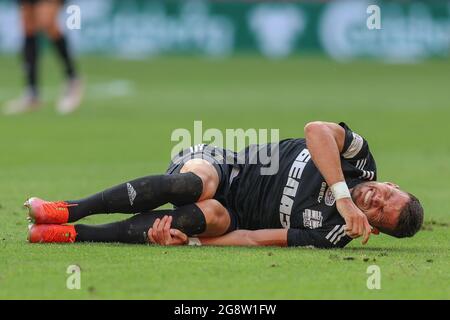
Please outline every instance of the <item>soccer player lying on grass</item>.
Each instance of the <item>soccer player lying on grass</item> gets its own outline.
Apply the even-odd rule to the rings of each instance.
[[[379,231],[397,237],[411,237],[420,229],[423,219],[423,210],[418,199],[392,183],[376,182],[376,166],[366,140],[354,132],[344,123],[310,122],[305,127],[305,139],[287,139],[275,144],[261,145],[256,148],[248,147],[238,154],[206,145],[198,145],[174,158],[165,174],[144,177],[129,181],[83,199],[71,201],[48,202],[37,198],[31,198],[25,204],[29,209],[29,216],[36,223],[29,228],[29,242],[107,242],[177,244],[187,244],[189,236],[192,243],[224,245],[312,246],[321,248],[344,247],[354,238],[363,237],[362,244],[367,243],[370,235]],[[90,215],[99,213],[138,213],[125,220],[102,225],[66,225]],[[252,160],[256,150],[264,150],[272,155],[278,154],[278,170],[270,174],[262,174],[265,165]],[[154,210],[168,202],[176,206],[171,210]]]

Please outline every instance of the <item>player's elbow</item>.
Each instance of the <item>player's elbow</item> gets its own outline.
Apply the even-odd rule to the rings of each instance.
[[[313,139],[313,137],[317,137],[322,136],[325,134],[330,134],[329,128],[326,122],[320,121],[311,121],[313,122],[308,122],[305,126],[304,130],[305,132],[305,137],[307,141],[309,141]]]
[[[306,137],[317,134],[317,133],[322,132],[326,130],[328,130],[328,128],[325,122],[319,121],[315,121],[311,122],[308,122],[305,126],[304,128],[305,136]]]

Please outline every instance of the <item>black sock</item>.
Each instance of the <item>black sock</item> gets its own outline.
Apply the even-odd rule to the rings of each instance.
[[[30,35],[25,37],[23,52],[23,56],[26,79],[27,85],[32,94],[36,97],[38,95],[37,82],[37,69],[38,47],[38,39],[37,35]]]
[[[76,242],[110,242],[133,243],[148,243],[148,239],[147,232],[157,218],[161,218],[166,215],[173,216],[171,227],[180,230],[190,236],[200,234],[206,230],[206,223],[204,215],[200,209],[194,204],[184,206],[171,210],[161,210],[137,214],[130,218],[122,221],[99,225],[86,225],[78,224],[74,226],[77,233]]]
[[[69,207],[69,222],[73,222],[90,215],[98,213],[134,213],[152,210],[166,203],[171,203],[178,206],[191,203],[195,203],[199,198],[203,189],[202,180],[193,173],[186,173],[158,175],[139,178],[116,186],[81,200],[67,201],[70,204],[76,204],[78,205]]]
[[[53,43],[64,65],[65,71],[67,78],[71,79],[75,77],[76,75],[73,61],[68,49],[68,46],[65,38],[62,34],[59,38],[55,39],[53,39]]]

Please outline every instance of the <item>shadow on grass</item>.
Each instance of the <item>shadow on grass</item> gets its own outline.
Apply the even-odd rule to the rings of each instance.
[[[323,252],[329,252],[346,254],[353,253],[358,253],[362,254],[367,253],[410,253],[426,254],[434,251],[437,248],[419,247],[360,247],[351,247],[343,248],[325,249],[306,247],[292,247],[288,248],[272,247],[248,247],[226,246],[207,246],[203,247],[175,246],[156,246],[145,244],[134,244],[112,243],[94,243],[87,242],[85,243],[78,243],[74,245],[79,248],[85,247],[88,248],[98,247],[96,248],[121,248],[152,248],[162,250],[169,250],[173,248],[177,250],[184,250],[188,251],[192,250],[207,251],[215,250],[220,251],[236,250],[243,251],[262,251],[264,252],[272,250],[279,251],[293,251],[302,252],[300,251],[308,252],[312,251]]]
[[[344,248],[343,247],[342,252],[349,252],[362,253],[366,252],[379,253],[385,252],[396,253],[429,253],[436,249],[435,248],[431,248],[423,247],[420,248],[416,247],[401,247],[403,248],[395,247],[370,247],[360,248],[354,247],[350,247],[348,248]],[[337,251],[338,252],[342,250]]]

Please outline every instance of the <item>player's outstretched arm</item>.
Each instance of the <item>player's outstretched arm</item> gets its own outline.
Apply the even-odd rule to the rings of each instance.
[[[287,247],[287,229],[262,229],[260,230],[237,230],[229,233],[222,236],[211,238],[200,238],[199,240],[202,245],[225,246],[274,246]]]
[[[316,121],[308,123],[304,129],[307,146],[314,163],[331,188],[336,199],[336,207],[346,222],[346,232],[350,237],[355,238],[363,236],[363,244],[367,243],[371,232],[371,228],[366,217],[354,203],[347,188],[341,166],[340,156],[343,151],[345,140],[345,129],[339,125],[334,123]]]
[[[237,230],[221,236],[206,238],[208,237],[196,238],[195,239],[194,243],[198,245],[223,246],[278,246],[283,247],[287,246],[287,229],[264,229],[262,230]],[[167,216],[160,220],[158,218],[148,232],[148,238],[151,243],[162,245],[187,245],[193,239],[176,229],[171,229],[171,217]]]

